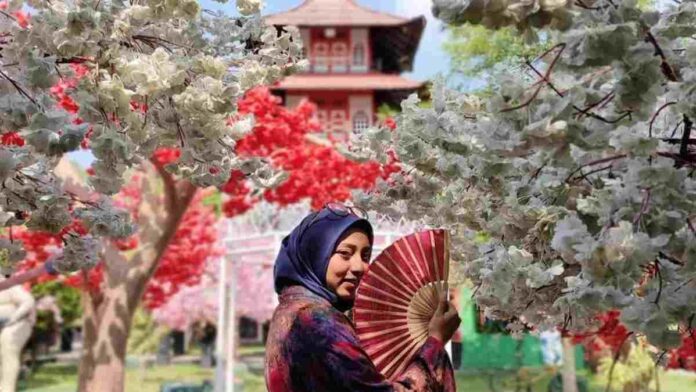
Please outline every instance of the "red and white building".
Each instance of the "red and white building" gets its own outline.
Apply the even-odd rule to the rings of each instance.
[[[384,103],[399,105],[400,101],[421,87],[423,83],[403,78],[400,73],[411,70],[425,24],[424,16],[410,19],[368,9],[357,4],[352,0],[306,0],[301,5],[288,11],[271,15],[266,18],[267,23],[279,27],[291,25],[299,27],[310,64],[307,72],[289,76],[271,88],[283,98],[286,106],[293,107],[306,98],[318,105],[318,118],[326,133],[342,139],[352,130],[362,130],[375,123],[377,108]]]

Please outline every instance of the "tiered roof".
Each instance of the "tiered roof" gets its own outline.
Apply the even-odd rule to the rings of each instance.
[[[395,74],[295,74],[285,78],[272,87],[274,89],[294,91],[308,91],[331,90],[356,91],[367,90],[412,90],[420,88],[424,83],[410,80]]]
[[[352,0],[306,0],[304,3],[288,11],[268,16],[266,20],[269,24],[280,26],[286,25],[305,26],[352,26],[375,27],[398,26],[406,24],[412,21],[406,18],[365,8],[357,4]]]
[[[302,4],[288,11],[266,16],[266,23],[276,26],[285,26],[290,25],[308,28],[315,27],[363,27],[370,28],[370,43],[374,62],[380,65],[379,74],[345,75],[336,74],[316,75],[299,74],[286,78],[274,87],[278,90],[329,90],[333,89],[352,90],[411,90],[421,87],[422,83],[411,81],[398,75],[399,73],[412,70],[415,56],[425,25],[425,19],[422,15],[411,19],[373,10],[360,6],[353,0],[305,0]]]

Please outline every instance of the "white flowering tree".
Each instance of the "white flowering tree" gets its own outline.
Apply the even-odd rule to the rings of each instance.
[[[554,43],[550,50],[526,61],[526,72],[504,76],[495,94],[485,102],[435,85],[431,109],[421,107],[414,96],[403,102],[397,130],[373,129],[354,141],[352,157],[386,157],[383,152],[393,147],[407,170],[371,193],[357,196],[364,206],[450,228],[453,233],[453,258],[476,286],[475,298],[490,316],[518,321],[512,327],[555,325],[567,330],[589,328],[595,314],[610,309],[620,309],[622,322],[635,334],[645,335],[651,344],[664,349],[679,345],[681,336],[696,325],[696,221],[695,140],[691,136],[696,104],[696,1],[677,1],[658,11],[641,11],[632,0],[519,1],[434,0],[434,13],[447,23],[477,22],[493,29],[513,25],[532,43],[540,34]]]
[[[28,229],[63,234],[63,251],[53,263],[57,272],[68,273],[89,268],[102,258],[105,262],[104,287],[98,298],[86,295],[85,318],[85,345],[80,371],[80,391],[122,391],[126,340],[135,308],[147,283],[197,188],[226,183],[232,170],[240,170],[261,186],[272,187],[284,178],[260,158],[239,158],[234,153],[235,143],[253,128],[253,119],[236,117],[236,99],[253,86],[271,83],[302,65],[300,36],[296,30],[279,31],[265,26],[259,16],[259,0],[239,0],[236,5],[243,17],[233,18],[203,10],[196,0],[68,0],[35,1],[10,0],[0,2],[0,131],[3,143],[0,147],[0,221],[6,229],[0,244],[0,262],[5,272],[23,258],[22,243],[12,239],[12,226],[25,225]],[[63,155],[79,148],[87,136],[95,159],[89,192],[82,191],[57,178],[55,169]],[[120,191],[126,170],[139,166],[146,174],[135,222],[129,222],[129,213],[113,207],[110,196]],[[141,231],[141,249],[131,254],[121,254],[109,240],[128,237],[136,228]],[[150,162],[153,152],[160,148],[179,148],[182,156],[174,163],[163,167]],[[73,80],[68,98],[51,89],[68,79]],[[77,219],[89,230],[86,235],[68,230]]]

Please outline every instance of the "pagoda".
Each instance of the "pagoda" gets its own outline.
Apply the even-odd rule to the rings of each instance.
[[[357,4],[352,0],[305,0],[301,5],[288,11],[267,16],[266,23],[280,28],[284,26],[297,26],[300,30],[310,67],[305,72],[287,77],[272,87],[275,94],[281,96],[286,106],[293,107],[305,98],[318,105],[317,117],[327,134],[340,139],[345,138],[349,132],[363,130],[375,123],[377,108],[383,104],[398,105],[400,101],[421,87],[423,83],[403,78],[400,73],[412,70],[415,55],[425,24],[425,18],[421,16],[410,19],[368,9]]]

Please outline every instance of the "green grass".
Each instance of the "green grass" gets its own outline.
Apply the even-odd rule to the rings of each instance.
[[[456,374],[457,389],[461,391],[474,392],[511,392],[516,390],[518,380],[514,372],[480,372],[476,374],[468,374],[460,372]],[[660,392],[689,392],[696,391],[696,373],[686,374],[681,374],[673,372],[660,372],[659,378],[660,382]],[[535,368],[521,374],[520,391],[539,392],[547,392],[549,383],[554,375],[551,371]],[[588,392],[602,392],[606,391],[606,385],[600,383],[594,379],[593,375],[586,371],[578,371],[578,377],[587,380]],[[650,385],[649,391],[656,391],[654,381]],[[617,392],[617,388],[611,390]]]
[[[239,347],[238,349],[238,353],[240,356],[249,355],[256,355],[263,354],[265,351],[265,346],[262,344],[255,344],[251,345],[244,345]]]
[[[196,365],[186,365],[178,364],[169,366],[158,366],[146,369],[128,369],[126,373],[126,392],[159,392],[160,385],[165,382],[179,381],[200,382],[207,379],[212,380],[214,370],[201,368]],[[59,364],[48,364],[43,366],[26,382],[20,383],[19,391],[42,392],[74,392],[76,388],[76,377],[77,369],[75,365]],[[516,377],[514,372],[493,372],[470,374],[458,372],[456,376],[458,390],[466,392],[513,392],[516,388]],[[696,374],[687,375],[670,372],[660,374],[660,392],[687,392],[696,391]],[[546,392],[552,374],[539,369],[533,369],[521,374],[523,382],[520,390],[527,392]],[[238,375],[244,384],[244,392],[265,392],[263,376],[244,371]],[[588,379],[589,392],[604,392],[606,385],[600,385],[594,382],[591,375],[582,372],[578,375]],[[529,383],[530,389],[525,388]]]
[[[201,383],[205,380],[213,380],[213,369],[207,369],[194,365],[186,365],[178,364],[169,366],[158,366],[145,369],[134,368],[126,370],[126,385],[125,392],[159,392],[162,383],[176,381]],[[76,386],[77,367],[73,364],[48,364],[43,366],[26,381],[19,384],[18,391],[45,392],[75,392]]]

